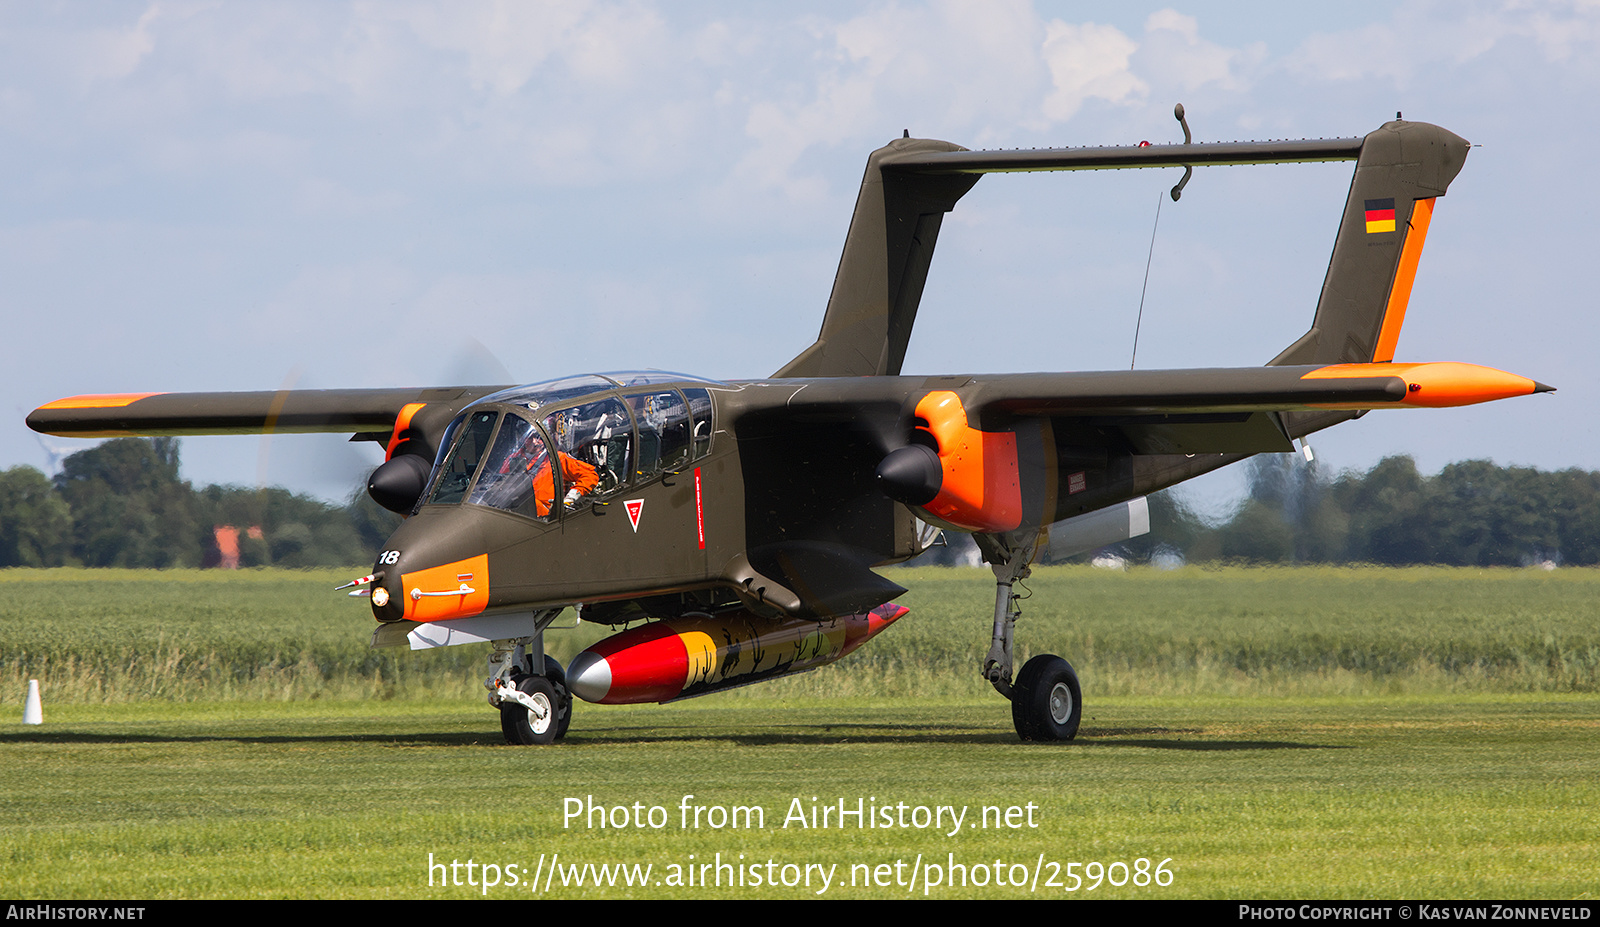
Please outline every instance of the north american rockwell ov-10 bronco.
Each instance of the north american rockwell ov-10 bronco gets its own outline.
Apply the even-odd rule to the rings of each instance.
[[[1396,344],[1433,207],[1463,165],[1469,144],[1439,126],[1396,120],[1361,138],[1191,145],[1171,145],[972,152],[946,142],[901,137],[870,155],[818,340],[765,380],[721,382],[656,371],[583,375],[523,386],[78,396],[44,405],[27,418],[32,429],[65,437],[338,431],[385,445],[387,460],[370,475],[369,491],[382,505],[407,516],[358,586],[378,622],[373,645],[439,646],[490,641],[488,693],[510,743],[551,743],[567,731],[573,695],[597,703],[664,702],[811,669],[844,656],[907,612],[891,601],[906,590],[872,569],[916,556],[943,530],[972,533],[997,582],[991,640],[981,672],[1011,704],[1015,729],[1024,740],[1071,740],[1079,728],[1082,695],[1074,669],[1059,656],[1039,655],[1013,673],[1014,586],[1049,536],[1087,550],[1147,531],[1145,495],[1257,453],[1289,452],[1298,438],[1374,409],[1456,406],[1549,390],[1531,379],[1463,363],[1394,363]],[[943,215],[987,172],[1253,164],[1353,159],[1357,164],[1311,329],[1262,368],[931,376],[900,374]],[[563,667],[544,654],[544,633],[569,606],[585,621],[625,627]]]

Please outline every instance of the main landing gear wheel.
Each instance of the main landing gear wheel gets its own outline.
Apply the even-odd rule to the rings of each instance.
[[[546,655],[546,676],[515,674],[512,680],[517,689],[529,697],[536,704],[532,709],[509,699],[502,700],[500,708],[503,734],[510,745],[546,745],[562,738],[570,725],[572,701],[565,684],[563,671],[557,662]]]
[[[1082,705],[1080,686],[1074,670],[1067,661],[1058,656],[1045,654],[1034,657],[1023,668],[1013,684],[1011,696],[1014,727],[1023,741],[1066,741],[1074,738],[1080,725]]]

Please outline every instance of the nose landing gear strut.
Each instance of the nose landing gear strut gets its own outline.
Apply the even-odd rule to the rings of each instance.
[[[564,737],[571,722],[572,700],[561,664],[543,652],[543,631],[559,613],[559,609],[539,616],[539,632],[533,636],[493,641],[489,662],[491,674],[485,682],[491,706],[499,708],[503,733],[509,745],[543,745],[552,743]],[[539,654],[537,665],[533,654]]]

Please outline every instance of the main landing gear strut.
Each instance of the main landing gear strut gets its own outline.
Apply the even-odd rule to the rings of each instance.
[[[1030,659],[1013,680],[1013,635],[1015,623],[1020,617],[1019,596],[1013,593],[1014,583],[1031,575],[1030,564],[1035,554],[1037,538],[1013,545],[1006,536],[977,534],[975,539],[995,575],[997,584],[992,643],[984,662],[983,674],[996,690],[1011,701],[1014,727],[1023,741],[1063,741],[1073,739],[1079,729],[1082,707],[1080,686],[1073,667],[1061,657],[1044,653]]]
[[[543,632],[559,613],[558,609],[539,614],[537,623],[538,631],[534,636],[493,641],[488,661],[491,674],[485,682],[490,705],[500,710],[503,735],[509,745],[545,745],[560,739],[567,733],[572,713],[572,698],[560,663],[543,652]]]

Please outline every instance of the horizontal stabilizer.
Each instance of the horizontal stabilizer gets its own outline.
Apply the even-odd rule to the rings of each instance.
[[[922,174],[979,173],[1150,168],[1173,166],[1217,166],[1357,160],[1363,146],[1363,138],[1328,139],[1063,148],[1000,150],[925,151],[885,158],[883,169]]]
[[[870,155],[817,341],[773,375],[782,378],[894,376],[900,373],[945,213],[950,212],[984,173],[1316,162],[1358,159],[1366,140],[1361,138],[975,151],[943,141],[906,138],[894,140]]]

